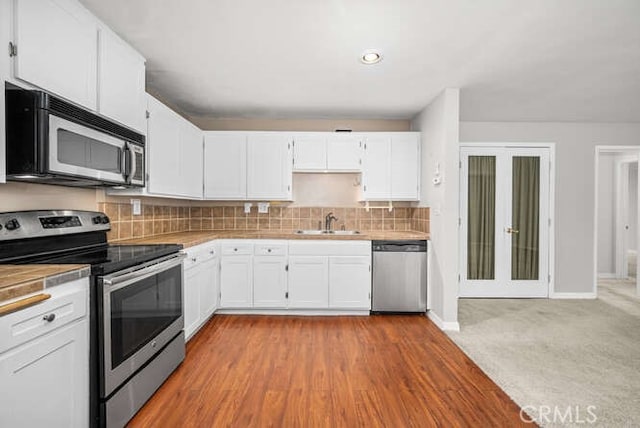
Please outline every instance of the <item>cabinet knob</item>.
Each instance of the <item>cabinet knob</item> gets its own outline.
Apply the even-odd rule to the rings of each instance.
[[[211,250],[210,253],[212,255],[216,254],[215,253],[215,250]]]
[[[49,322],[55,321],[54,320],[56,316],[55,313],[53,313],[43,316],[43,320]]]
[[[194,256],[191,260],[192,262],[196,262],[197,260],[196,256],[195,258]]]
[[[266,250],[270,253],[272,252],[272,249],[270,249]]]
[[[234,252],[237,252],[239,250],[236,248],[234,248]]]

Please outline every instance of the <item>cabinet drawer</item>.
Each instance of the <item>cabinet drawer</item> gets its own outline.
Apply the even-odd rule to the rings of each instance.
[[[370,256],[371,252],[371,241],[351,241],[310,240],[303,240],[299,241],[293,240],[289,242],[289,255],[317,256]]]
[[[77,319],[85,317],[87,313],[89,278],[84,278],[72,282],[47,289],[43,292],[53,295],[50,299],[38,304],[4,316],[0,318],[0,353],[54,330]],[[53,321],[46,321],[45,317],[51,318],[53,314]]]
[[[254,255],[275,256],[281,256],[287,254],[287,241],[264,241],[262,242],[257,242],[254,246]]]
[[[222,255],[253,255],[253,245],[251,242],[241,241],[229,241],[221,243],[221,251]]]
[[[209,260],[213,259],[219,255],[219,249],[214,245],[208,245],[204,246],[200,246],[194,247],[184,250],[186,256],[184,263],[184,269],[187,270],[196,265]]]

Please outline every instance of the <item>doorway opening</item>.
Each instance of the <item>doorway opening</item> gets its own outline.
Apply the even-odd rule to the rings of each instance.
[[[640,219],[638,215],[639,199],[639,189],[638,164],[640,157],[640,149],[636,147],[614,147],[596,146],[595,226],[594,253],[595,258],[594,293],[614,293],[640,297],[640,279],[637,274]]]

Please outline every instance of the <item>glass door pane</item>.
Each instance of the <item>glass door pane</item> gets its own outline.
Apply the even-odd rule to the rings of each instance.
[[[511,229],[507,230],[511,233],[511,249],[512,253],[511,280],[539,280],[539,262],[540,250],[539,246],[540,212],[540,156],[514,156],[512,163],[512,214]]]
[[[467,280],[495,280],[495,240],[496,206],[496,156],[469,156],[468,189],[468,199],[467,268]]]
[[[123,146],[117,146],[60,128],[57,130],[58,146],[58,162],[64,164],[119,174],[124,173],[124,166],[122,162],[123,154]]]

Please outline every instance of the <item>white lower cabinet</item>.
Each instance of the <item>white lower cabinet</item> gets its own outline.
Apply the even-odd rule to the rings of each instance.
[[[252,241],[246,240],[230,240],[221,242],[220,293],[220,308],[251,308],[253,305],[253,245]]]
[[[287,306],[287,241],[259,241],[254,243],[253,272],[253,308],[282,308]]]
[[[190,248],[185,251],[187,257],[185,261],[183,309],[184,307],[184,327],[186,339],[190,339],[206,322],[215,311],[218,305],[219,285],[218,269],[219,263],[217,244],[213,243]]]
[[[364,256],[341,256],[339,257],[329,257],[329,307],[337,309],[358,309],[369,310],[371,307],[371,258]]]
[[[220,246],[220,308],[232,310],[244,309],[303,310],[327,310],[368,311],[371,307],[371,241],[293,240],[289,241],[269,240],[222,240]],[[189,276],[187,282],[198,282]],[[185,324],[191,319],[185,315]]]
[[[329,269],[328,266],[328,258],[321,256],[290,256],[289,261],[288,281],[289,293],[289,307],[303,309],[324,309],[328,308],[329,299],[328,286]]]
[[[0,400],[2,407],[0,414],[0,427],[16,427],[21,426],[86,427],[89,423],[89,375],[88,278],[46,289],[53,297],[41,303],[0,318]]]

